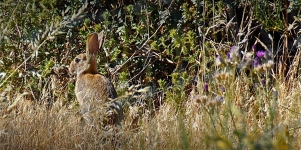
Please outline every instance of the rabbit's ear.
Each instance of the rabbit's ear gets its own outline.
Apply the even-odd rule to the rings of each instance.
[[[89,36],[87,40],[86,49],[86,54],[88,55],[92,55],[96,56],[99,48],[99,44],[100,44],[98,39],[98,35],[97,33],[93,33],[90,35]]]

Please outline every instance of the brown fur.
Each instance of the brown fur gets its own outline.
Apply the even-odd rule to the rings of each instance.
[[[69,69],[70,73],[76,74],[76,78],[75,91],[76,96],[81,108],[81,111],[83,114],[90,111],[94,108],[98,108],[103,105],[108,104],[107,101],[106,103],[107,98],[115,99],[117,96],[117,94],[112,83],[111,83],[109,79],[99,74],[97,70],[97,66],[96,57],[98,49],[101,47],[103,36],[103,31],[99,35],[95,33],[91,34],[88,38],[87,42],[86,53],[84,54],[79,54],[71,63]],[[117,111],[118,115],[113,118],[120,118],[121,112],[118,111],[122,110],[120,105],[114,102],[109,104],[113,107],[112,109]]]

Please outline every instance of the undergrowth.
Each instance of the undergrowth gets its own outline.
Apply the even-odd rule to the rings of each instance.
[[[300,58],[299,19],[300,3],[296,1],[245,1],[241,2],[223,1],[201,1],[197,0],[187,1],[178,0],[162,1],[79,1],[38,1],[26,0],[13,2],[0,2],[0,31],[0,103],[0,149],[301,149],[300,130],[301,91],[299,62]],[[85,50],[85,39],[89,33],[102,31],[106,34],[103,48],[100,51],[98,59],[100,73],[110,78],[124,104],[125,117],[121,126],[103,129],[85,124],[79,111],[74,92],[74,80],[69,76],[68,65],[73,58]]]

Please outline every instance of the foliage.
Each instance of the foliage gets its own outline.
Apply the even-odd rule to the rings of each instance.
[[[117,146],[127,149],[135,147],[154,149],[158,148],[181,149],[197,148],[216,149],[264,149],[300,147],[300,143],[293,141],[300,136],[299,132],[292,136],[289,131],[299,127],[298,123],[289,124],[298,119],[300,104],[294,101],[299,96],[298,77],[300,52],[297,51],[300,44],[298,35],[300,20],[300,1],[260,1],[256,0],[242,1],[206,1],[194,0],[189,1],[177,0],[149,1],[138,0],[134,1],[105,0],[101,1],[66,0],[62,1],[53,0],[47,1],[24,0],[0,2],[0,45],[0,91],[7,92],[3,95],[10,97],[7,106],[20,99],[20,94],[38,104],[47,104],[47,109],[37,104],[27,116],[17,109],[21,117],[20,121],[9,118],[3,122],[21,124],[29,120],[37,130],[47,131],[38,125],[48,126],[49,132],[38,146],[44,149],[63,148],[56,145],[47,147],[49,139],[59,140],[71,136],[75,137],[72,142],[81,144],[79,135],[82,133],[88,142],[103,141],[110,146],[115,139],[105,140],[101,131],[88,128],[84,131],[78,130],[80,123],[71,120],[76,118],[73,88],[75,84],[69,78],[67,66],[74,57],[85,50],[86,36],[93,32],[105,31],[105,41],[98,58],[99,70],[101,74],[106,74],[114,83],[121,98],[133,85],[149,86],[151,94],[146,94],[138,90],[140,94],[124,100],[130,103],[125,110],[127,115],[122,133],[115,138],[125,139]],[[19,132],[23,139],[31,139],[27,131],[20,126],[8,130],[12,132]],[[84,144],[77,147],[61,140],[61,144],[75,148],[92,148],[100,145]],[[9,142],[9,133],[2,137],[0,132],[0,142]],[[50,115],[51,121],[46,125],[43,116]],[[39,114],[35,123],[33,110]],[[71,119],[64,116],[64,112],[72,115]],[[39,133],[31,137],[40,138]],[[24,149],[33,147],[25,144]],[[6,112],[1,107],[1,115]],[[59,138],[57,134],[65,134]],[[74,127],[68,121],[75,123]],[[132,146],[126,145],[127,141]],[[61,106],[55,106],[59,102]]]

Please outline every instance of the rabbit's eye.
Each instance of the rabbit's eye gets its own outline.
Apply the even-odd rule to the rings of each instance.
[[[75,62],[77,63],[81,60],[79,58],[75,58]]]

